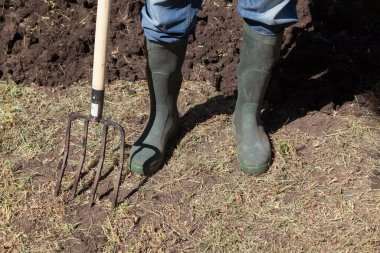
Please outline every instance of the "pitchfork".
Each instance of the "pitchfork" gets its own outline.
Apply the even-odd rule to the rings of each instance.
[[[93,204],[99,181],[105,158],[105,154],[107,141],[107,135],[109,127],[113,127],[120,135],[120,153],[119,170],[114,186],[112,201],[113,209],[117,203],[118,192],[124,163],[125,134],[122,126],[115,122],[102,119],[105,88],[105,75],[107,38],[110,19],[111,0],[98,0],[96,26],[95,41],[94,60],[92,86],[91,105],[90,115],[87,116],[76,113],[70,113],[68,117],[68,122],[66,130],[65,149],[62,163],[55,189],[55,196],[59,195],[62,179],[66,170],[70,147],[71,129],[72,123],[76,120],[84,120],[83,149],[78,168],[76,172],[69,199],[72,200],[75,196],[79,181],[86,157],[88,131],[89,123],[94,122],[103,126],[101,150],[101,156],[97,165],[95,178],[89,199],[89,207]]]

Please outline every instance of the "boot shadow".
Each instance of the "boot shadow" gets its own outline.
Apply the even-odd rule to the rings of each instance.
[[[165,164],[169,161],[172,156],[174,151],[178,146],[182,139],[190,132],[199,124],[204,122],[216,115],[232,115],[234,111],[237,97],[237,94],[228,96],[224,95],[219,95],[211,98],[204,103],[196,105],[188,110],[181,118],[181,126],[180,130],[176,136],[168,142],[167,148],[162,165],[160,167],[153,175],[157,172],[162,169]],[[274,146],[272,140],[269,138],[271,149],[272,158],[270,162],[270,166],[271,166],[275,158]],[[264,127],[267,133],[269,133],[266,126],[266,122],[264,122]],[[231,130],[231,135],[233,134]]]
[[[163,166],[169,161],[172,156],[174,151],[178,146],[182,139],[190,132],[199,124],[204,122],[216,115],[232,115],[234,111],[237,96],[235,95],[228,96],[222,95],[218,95],[209,99],[204,103],[196,105],[188,110],[180,119],[180,127],[175,137],[169,140],[165,154],[163,162],[159,169],[155,173],[162,169]]]

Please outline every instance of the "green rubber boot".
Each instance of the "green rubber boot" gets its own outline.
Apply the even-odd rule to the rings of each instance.
[[[179,124],[179,116],[177,108],[177,101],[182,81],[182,75],[181,70],[186,51],[187,43],[187,39],[169,44],[154,43],[146,40],[147,63],[147,75],[150,98],[150,116],[146,127],[141,135],[131,148],[129,162],[131,170],[137,173],[148,175],[156,171],[161,165],[164,158],[164,154],[167,142],[177,131]]]
[[[233,130],[237,144],[237,158],[240,169],[249,174],[260,174],[266,172],[269,168],[271,160],[271,148],[269,140],[265,132],[260,118],[261,114],[261,105],[270,77],[272,67],[278,58],[280,53],[280,48],[282,41],[282,34],[276,35],[262,35],[253,30],[244,21],[243,28],[243,42],[238,71],[238,97],[233,116]]]

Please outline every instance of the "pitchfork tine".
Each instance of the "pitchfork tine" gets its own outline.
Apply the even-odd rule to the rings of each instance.
[[[122,173],[124,162],[124,153],[125,145],[124,147],[125,139],[125,135],[124,130],[121,126],[117,125],[114,126],[118,129],[119,129],[120,133],[120,157],[119,168],[119,172],[115,181],[114,186],[114,195],[112,201],[112,208],[115,208],[117,204],[118,194],[120,184]]]
[[[90,195],[89,202],[89,207],[91,207],[93,203],[97,189],[100,177],[101,172],[103,165],[105,156],[106,146],[107,139],[108,125],[105,124],[103,127],[102,142],[101,154],[102,156],[99,161],[96,173],[94,184],[92,191]]]
[[[88,130],[89,120],[85,120],[84,125],[84,133],[82,141],[82,145],[83,151],[80,162],[80,165],[77,170],[75,177],[74,183],[72,187],[69,199],[72,200],[75,196],[77,188],[80,178],[82,169],[83,169],[85,159],[86,155],[87,146]]]
[[[71,124],[71,115],[69,115],[69,121],[66,130],[66,137],[65,146],[64,157],[62,161],[60,173],[59,171],[59,177],[58,177],[54,193],[55,196],[57,197],[59,193],[61,186],[62,179],[66,168],[67,166],[67,162],[69,151],[70,140]]]

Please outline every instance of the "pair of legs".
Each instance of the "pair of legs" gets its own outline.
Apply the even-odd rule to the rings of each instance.
[[[202,3],[202,0],[148,0],[142,11],[142,24],[146,41],[147,63],[147,75],[150,97],[150,115],[148,123],[140,137],[134,144],[130,152],[130,167],[135,172],[143,174],[150,174],[159,168],[163,161],[165,149],[168,139],[175,134],[179,124],[179,117],[177,107],[177,100],[182,80],[181,68],[185,57],[188,36],[194,32],[196,25],[196,14]],[[233,118],[233,130],[237,143],[237,159],[242,170],[251,174],[259,174],[268,170],[271,157],[270,143],[260,121],[260,107],[270,76],[271,69],[278,57],[282,40],[282,33],[286,26],[297,21],[295,0],[238,0],[238,12],[243,18],[243,42],[238,70],[238,97]]]

